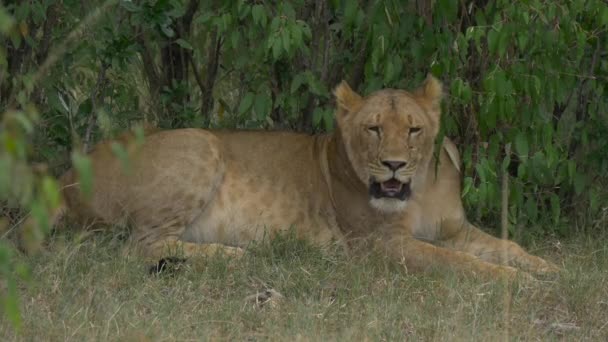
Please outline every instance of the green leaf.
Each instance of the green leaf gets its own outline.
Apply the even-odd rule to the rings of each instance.
[[[604,4],[603,4],[600,10],[601,12],[600,17],[600,21],[602,25],[608,27],[608,5]]]
[[[500,32],[495,29],[491,28],[493,29],[490,29],[487,35],[488,49],[491,54],[495,54],[498,49],[499,40],[500,36]]]
[[[254,110],[256,114],[256,117],[260,120],[262,120],[268,116],[269,114],[270,109],[271,105],[271,100],[269,96],[264,93],[260,93],[255,96],[254,106]]]
[[[468,83],[466,83],[460,78],[455,78],[451,83],[451,94],[458,98],[464,103],[468,102],[470,101],[472,96],[472,92],[470,87]]]
[[[4,7],[4,6],[0,5],[0,32],[4,34],[7,34],[12,28],[15,22],[12,16],[8,13]]]
[[[553,140],[553,136],[554,132],[553,127],[551,124],[547,124],[542,127],[542,143],[545,149],[550,148],[554,148],[556,147]]]
[[[134,127],[133,131],[135,138],[135,142],[136,146],[141,146],[145,141],[145,134],[146,134],[144,126],[138,125]]]
[[[375,72],[377,71],[381,55],[382,55],[382,52],[379,45],[376,45],[373,49],[371,55],[372,70]]]
[[[252,106],[255,96],[253,93],[249,92],[245,94],[245,95],[241,101],[238,110],[238,114],[241,115],[248,111]]]
[[[62,106],[66,113],[71,113],[70,107],[69,107],[67,103],[63,97],[64,96],[60,93],[57,93],[57,97]]]
[[[10,116],[13,118],[18,122],[25,132],[29,134],[29,133],[33,132],[34,128],[33,124],[26,115],[21,111],[17,111],[19,112],[13,112],[14,115]]]
[[[291,33],[293,41],[293,42],[297,48],[300,48],[303,44],[302,34],[302,30],[300,26],[298,25],[293,25],[292,30],[291,28]]]
[[[175,35],[175,33],[173,29],[170,26],[166,25],[160,25],[161,30],[165,35],[166,37],[171,38]]]
[[[295,17],[295,10],[291,4],[290,2],[282,1],[284,2],[280,2],[280,6],[282,9],[282,15],[290,19],[294,17]]]
[[[282,46],[281,41],[280,39],[276,39],[273,41],[272,50],[273,58],[276,62],[277,59],[278,61],[281,56]]]
[[[93,187],[93,177],[92,164],[90,159],[85,155],[75,150],[72,154],[72,164],[77,173],[79,181],[80,189],[85,196],[91,196]]]
[[[233,19],[232,15],[228,13],[224,13],[221,17],[221,20],[220,31],[223,32],[227,31],[230,26],[231,26]]]
[[[334,122],[333,109],[327,109],[323,111],[323,120],[325,124],[325,128],[326,132],[332,132],[334,129]]]
[[[253,6],[251,12],[254,23],[254,24],[259,25],[264,28],[267,24],[267,19],[266,12],[263,5],[258,4]]]
[[[311,92],[315,95],[326,97],[328,97],[328,91],[326,87],[320,82],[312,72],[307,72],[305,73],[307,82],[309,86]]]
[[[179,46],[180,46],[185,49],[189,50],[193,50],[193,46],[188,42],[182,38],[180,38],[175,41]]]
[[[517,47],[519,50],[523,50],[526,48],[529,41],[528,31],[523,31],[521,32],[519,32],[517,36]]]
[[[464,198],[470,191],[472,187],[473,183],[473,179],[470,177],[465,177],[463,183],[463,188],[461,197]]]
[[[113,127],[113,120],[110,115],[103,110],[99,110],[97,116],[97,123],[102,133],[103,133],[104,137],[108,137],[112,135]]]
[[[591,189],[589,192],[590,209],[592,213],[596,213],[600,207],[600,196],[597,190],[598,189]]]
[[[88,98],[79,105],[78,110],[78,114],[83,116],[87,116],[91,115],[93,107],[92,102],[90,98]]]
[[[318,107],[314,109],[312,117],[313,126],[318,127],[320,123],[323,118],[323,110],[320,108]]]
[[[526,134],[523,132],[519,132],[516,137],[515,140],[515,147],[516,151],[521,159],[523,160],[527,159],[527,158],[529,154],[529,149],[528,140]]]
[[[130,174],[132,171],[129,155],[127,149],[120,143],[116,142],[112,142],[110,145],[111,150],[116,157],[118,158],[121,163],[122,168],[126,173]]]
[[[238,30],[234,30],[231,34],[230,37],[231,45],[233,49],[237,49],[239,47],[240,35]]]
[[[560,201],[558,195],[554,193],[550,193],[550,198],[551,210],[553,218],[553,223],[558,224],[561,214]]]
[[[469,83],[467,82],[463,82],[460,95],[462,101],[466,103],[470,102],[472,99],[472,90]]]
[[[286,53],[289,54],[291,45],[290,36],[289,32],[286,30],[284,30],[281,35],[281,42],[282,40],[283,47]]]
[[[42,181],[42,187],[45,199],[51,207],[58,207],[60,203],[60,190],[56,180],[49,176],[45,176]]]
[[[38,224],[37,228],[28,232],[32,234],[27,238],[29,238],[29,242],[39,246],[43,238],[42,233],[48,231],[50,227],[50,219],[48,210],[47,206],[42,203],[37,197],[30,205],[30,215],[36,220],[34,221]],[[34,246],[31,243],[30,248]],[[27,246],[26,249],[30,249]]]
[[[356,16],[358,8],[358,1],[346,1],[344,5],[344,17],[345,23],[350,24],[354,23],[355,19],[356,21]]]
[[[540,78],[535,75],[533,75],[534,87],[537,96],[539,96],[541,93],[541,82]]]
[[[576,173],[574,177],[574,187],[576,195],[580,195],[583,191],[585,187],[586,181],[585,175],[584,175],[580,173]]]
[[[132,12],[138,12],[141,10],[139,6],[136,5],[133,1],[127,0],[124,0],[120,1],[120,6],[126,9],[127,11]]]
[[[510,165],[511,159],[510,155],[506,155],[503,159],[501,166],[501,167],[502,172],[507,172],[508,166]]]
[[[484,167],[484,165],[483,160],[482,160],[475,165],[475,170],[480,179],[480,181],[482,184],[487,182],[486,171]]]
[[[312,33],[310,28],[307,23],[303,22],[301,22],[300,25],[305,38],[309,41],[312,37]]]
[[[271,35],[272,35],[276,34],[279,30],[281,23],[281,19],[280,21],[279,17],[274,17],[271,22],[270,27],[270,31]]]
[[[508,44],[510,36],[510,31],[507,26],[505,26],[501,29],[497,45],[498,56],[503,57],[506,51]]]
[[[395,69],[393,64],[391,60],[387,60],[384,66],[384,83],[389,83],[393,78],[395,73]]]
[[[241,0],[237,2],[237,6],[238,18],[241,20],[245,19],[245,17],[249,16],[249,15],[251,11],[251,7],[245,4],[243,0]]]
[[[535,222],[538,218],[538,210],[537,205],[533,198],[528,198],[525,203],[525,207],[529,220]]]
[[[306,83],[306,74],[304,73],[299,73],[292,79],[291,88],[290,86],[290,91],[292,94],[296,93],[302,84]]]
[[[14,269],[17,276],[17,277],[26,281],[29,281],[31,277],[31,272],[29,268],[26,264],[21,263],[17,263]]]
[[[5,282],[6,288],[6,293],[0,298],[3,302],[3,310],[5,314],[18,331],[21,327],[22,322],[19,307],[19,294],[17,290],[17,285],[15,279],[12,277],[8,277]]]
[[[517,173],[517,177],[520,179],[525,179],[525,178],[527,175],[527,164],[525,163],[520,163],[518,166]]]

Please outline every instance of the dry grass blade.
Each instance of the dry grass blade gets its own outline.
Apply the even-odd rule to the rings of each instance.
[[[148,275],[146,262],[133,257],[125,258],[120,253],[124,243],[105,231],[75,242],[76,236],[56,235],[41,256],[21,258],[33,268],[33,282],[20,290],[25,329],[17,336],[6,320],[0,320],[0,341],[50,340],[229,340],[261,339],[284,340],[300,339],[309,340],[403,340],[404,336],[409,340],[504,340],[506,326],[511,340],[608,340],[606,297],[608,286],[608,250],[599,239],[562,242],[559,252],[549,247],[544,253],[556,252],[564,257],[560,261],[554,254],[548,257],[561,263],[565,269],[557,280],[529,285],[486,282],[456,274],[437,273],[422,275],[408,274],[398,267],[388,264],[381,254],[347,255],[319,250],[290,238],[256,246],[237,261],[221,256],[209,259],[203,264],[185,268],[171,277]]]

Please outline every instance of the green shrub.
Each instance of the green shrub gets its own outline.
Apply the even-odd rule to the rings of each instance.
[[[494,227],[500,212],[500,179],[505,172],[511,176],[509,214],[512,228],[523,237],[547,233],[565,235],[603,225],[592,225],[607,199],[604,187],[608,165],[608,82],[608,5],[602,0],[520,1],[384,0],[278,1],[123,0],[63,1],[50,0],[6,1],[0,7],[0,192],[1,213],[12,219],[0,221],[9,231],[21,217],[14,208],[30,209],[39,227],[29,232],[33,247],[43,238],[46,218],[58,201],[57,186],[51,174],[58,175],[72,160],[85,177],[88,163],[81,155],[97,141],[145,121],[166,128],[199,127],[291,129],[308,132],[332,131],[334,124],[331,89],[343,79],[364,94],[385,87],[411,88],[430,72],[443,80],[446,88],[442,133],[455,139],[462,152],[465,205],[476,220]],[[0,247],[0,276],[9,278],[9,296],[4,298],[6,312],[16,317],[14,265],[9,261],[10,248],[3,235]]]

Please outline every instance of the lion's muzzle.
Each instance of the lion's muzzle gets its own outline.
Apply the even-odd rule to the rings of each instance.
[[[398,199],[404,201],[408,199],[411,195],[411,187],[410,182],[402,182],[395,178],[392,178],[388,180],[383,182],[379,182],[372,179],[370,182],[369,191],[370,195],[374,198],[391,198]]]

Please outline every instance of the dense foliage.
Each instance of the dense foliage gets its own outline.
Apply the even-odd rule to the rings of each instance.
[[[165,127],[205,127],[291,129],[309,132],[332,131],[334,122],[331,90],[342,78],[364,94],[383,87],[412,87],[430,72],[443,80],[448,94],[444,103],[443,132],[458,142],[464,161],[464,200],[477,221],[496,222],[500,208],[501,175],[510,174],[509,219],[515,232],[567,234],[593,228],[607,197],[602,187],[608,167],[608,6],[603,0],[521,1],[386,0],[274,1],[127,0],[89,1],[59,0],[6,0],[0,8],[0,204],[2,241],[18,222],[17,207],[30,211],[38,224],[24,230],[26,248],[34,248],[42,239],[48,213],[59,201],[54,177],[72,162],[86,177],[88,164],[82,153],[97,141],[142,123]],[[16,267],[10,263],[11,246],[0,240],[0,277],[7,280],[8,297],[2,291],[6,312],[15,313]]]

